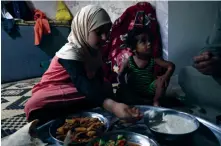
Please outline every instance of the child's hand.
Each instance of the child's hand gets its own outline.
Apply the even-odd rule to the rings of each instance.
[[[159,76],[156,81],[156,84],[161,87],[164,88],[166,88],[168,85],[168,80],[166,76],[164,75],[160,76]]]

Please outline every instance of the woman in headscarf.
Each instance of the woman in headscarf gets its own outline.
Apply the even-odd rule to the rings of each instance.
[[[105,10],[98,6],[92,5],[84,7],[77,13],[72,22],[71,31],[68,37],[68,42],[57,52],[48,69],[44,74],[40,82],[32,88],[32,97],[27,102],[25,106],[25,111],[28,121],[31,121],[35,119],[39,119],[43,123],[51,119],[78,111],[100,106],[111,112],[120,118],[136,118],[140,117],[139,109],[131,108],[125,104],[117,102],[111,99],[114,96],[112,86],[105,81],[102,72],[102,60],[100,50],[99,50],[106,40],[112,24],[109,16]]]

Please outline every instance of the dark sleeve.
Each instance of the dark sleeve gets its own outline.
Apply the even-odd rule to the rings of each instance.
[[[206,45],[205,46],[200,52],[201,55],[202,52],[209,51],[213,53],[213,55],[221,57],[221,9],[219,5],[218,7],[216,16],[216,20],[213,26],[212,31],[208,37],[206,41]]]
[[[101,82],[102,85],[104,81],[104,74],[102,66],[101,68],[99,68],[96,74],[96,78]]]
[[[105,99],[102,86],[103,86],[103,82],[102,82],[96,77],[93,79],[89,79],[87,78],[83,63],[83,62],[73,60],[59,59],[59,63],[64,67],[70,76],[73,83],[79,92],[80,92],[87,97],[85,98],[92,102],[96,102],[96,104],[102,105]]]

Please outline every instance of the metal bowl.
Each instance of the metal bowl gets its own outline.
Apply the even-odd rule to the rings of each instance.
[[[157,112],[158,116],[152,116],[145,114],[144,117],[144,121],[145,123],[153,134],[155,135],[157,139],[162,140],[172,141],[177,140],[183,140],[183,139],[191,137],[198,129],[200,125],[199,121],[193,116],[189,114],[177,111],[171,110],[165,110],[163,111],[159,111]],[[173,133],[166,133],[160,132],[153,128],[152,127],[152,126],[155,121],[155,123],[159,122],[158,123],[162,121],[162,119],[160,118],[158,118],[164,114],[165,115],[174,115],[179,116],[186,119],[186,120],[190,121],[194,123],[196,127],[194,130],[184,133],[175,134]]]
[[[49,133],[55,144],[59,146],[63,146],[64,142],[56,138],[56,132],[58,128],[62,126],[65,122],[65,119],[77,117],[88,117],[97,118],[104,124],[105,128],[104,132],[107,132],[109,128],[110,124],[107,118],[106,118],[102,115],[97,113],[89,112],[84,112],[82,113],[76,114],[67,116],[66,118],[58,119],[54,121],[51,125],[49,129]],[[82,143],[80,143],[83,145],[86,145]],[[79,143],[75,143],[78,144],[79,146]]]
[[[87,146],[94,146],[92,145],[100,139],[107,141],[110,140],[117,140],[117,136],[119,135],[123,135],[127,140],[129,142],[136,144],[140,146],[159,146],[158,143],[148,137],[137,133],[125,131],[116,131],[112,132],[106,133],[104,135],[96,138],[87,144]]]

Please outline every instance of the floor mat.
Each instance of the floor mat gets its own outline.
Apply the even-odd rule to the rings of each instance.
[[[21,115],[14,116],[10,118],[8,118],[1,120],[1,138],[2,138],[6,136],[10,135],[15,132],[21,128],[26,124],[27,124],[26,118],[25,114],[21,114]]]
[[[31,90],[35,84],[36,84],[39,82],[40,78],[36,78],[32,79],[15,82],[3,84],[1,86],[1,119],[3,120],[7,118],[10,118],[17,115],[22,114],[24,113],[23,109],[26,102],[31,96]]]
[[[10,110],[24,109],[24,108],[26,101],[31,97],[29,96],[23,96],[11,104],[6,107],[5,109]]]
[[[24,113],[24,107],[26,102],[31,96],[31,90],[35,84],[39,83],[40,78],[36,78],[32,79],[26,80],[21,81],[3,84],[1,86],[1,136],[2,138],[9,135],[13,133],[22,127],[27,123],[25,114]]]
[[[21,96],[25,94],[26,93],[32,89],[4,89],[4,91],[3,89],[1,93],[2,97],[9,96]]]
[[[9,102],[9,101],[3,98],[1,98],[1,103],[4,103]]]

